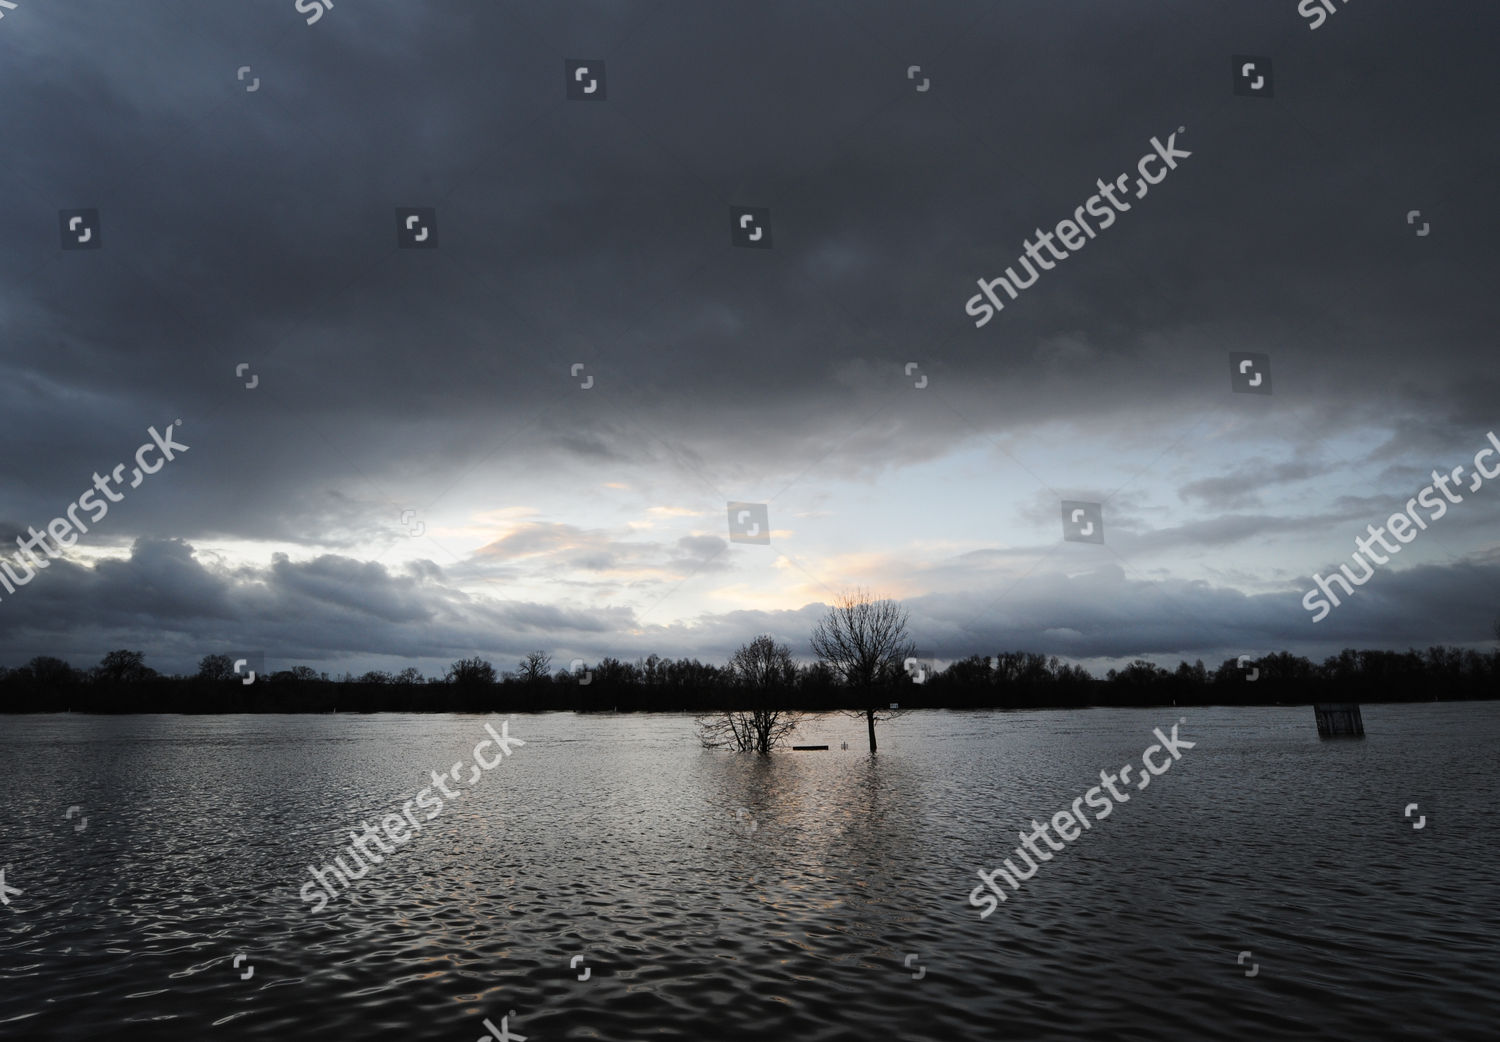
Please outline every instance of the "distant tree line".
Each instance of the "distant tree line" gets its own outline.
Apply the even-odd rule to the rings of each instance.
[[[671,711],[709,714],[763,708],[790,711],[846,711],[864,718],[890,716],[889,702],[902,708],[1057,708],[1104,706],[1306,703],[1316,701],[1388,702],[1493,698],[1500,687],[1500,654],[1438,646],[1422,651],[1346,650],[1319,663],[1283,652],[1245,660],[1227,659],[1210,672],[1201,660],[1169,670],[1139,659],[1098,679],[1083,668],[1020,650],[957,660],[941,671],[884,668],[865,678],[824,660],[800,664],[763,649],[772,698],[747,698],[746,663],[717,664],[649,655],[631,662],[609,657],[574,670],[552,670],[546,652],[531,652],[514,671],[500,672],[480,657],[456,660],[441,677],[423,677],[414,669],[333,677],[302,665],[261,676],[247,686],[224,655],[206,655],[194,676],[161,675],[146,665],[142,651],[112,650],[93,668],[79,669],[56,657],[38,656],[19,668],[0,668],[0,712],[386,712]]]

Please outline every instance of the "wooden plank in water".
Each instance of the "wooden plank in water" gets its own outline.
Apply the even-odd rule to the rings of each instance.
[[[1357,703],[1325,703],[1314,705],[1317,727],[1320,738],[1341,737],[1365,737],[1360,707]]]
[[[795,745],[792,747],[794,751],[813,751],[828,750],[829,745]]]

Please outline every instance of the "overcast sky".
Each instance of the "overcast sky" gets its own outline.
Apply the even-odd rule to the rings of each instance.
[[[1312,29],[1294,0],[1006,0],[1002,2],[337,2],[148,3],[20,0],[0,18],[0,426],[0,538],[44,527],[124,460],[127,489],[72,548],[0,601],[0,665],[47,653],[89,666],[111,647],[137,648],[161,671],[191,671],[206,652],[263,651],[268,668],[440,670],[474,653],[508,669],[530,647],[567,661],[651,653],[722,661],[739,642],[769,631],[802,655],[824,603],[855,585],[904,602],[920,652],[938,660],[1023,647],[1100,667],[1133,657],[1208,660],[1285,649],[1319,658],[1343,647],[1482,646],[1500,610],[1500,482],[1468,492],[1473,459],[1499,421],[1496,9],[1462,0],[1355,0]],[[1313,576],[1350,561],[1355,539],[1461,463],[1463,497],[1321,622],[1302,606]],[[1128,172],[1128,210],[1051,268],[980,327],[965,302],[1109,182]],[[180,420],[172,436],[189,450],[128,489],[135,449]],[[770,544],[730,541],[728,502],[767,504]],[[1103,543],[1064,539],[1063,500],[1102,503]],[[1230,352],[1268,354],[1271,395],[1233,391]],[[402,207],[435,208],[435,248],[398,248]],[[1175,133],[1176,167],[1137,198],[1137,161]],[[769,250],[732,244],[738,206],[769,209]],[[1271,62],[1270,95],[1236,94],[1237,54]],[[96,248],[62,249],[69,209],[98,209]]]

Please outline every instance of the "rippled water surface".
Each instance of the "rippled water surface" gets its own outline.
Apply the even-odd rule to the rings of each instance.
[[[1364,741],[1319,742],[1310,708],[1105,710],[1023,713],[914,713],[880,727],[881,752],[869,756],[861,723],[838,717],[812,722],[798,740],[832,747],[760,758],[700,751],[687,716],[510,716],[509,734],[526,742],[458,795],[319,914],[298,892],[364,822],[394,812],[486,737],[480,716],[0,717],[0,853],[10,905],[0,908],[0,1039],[479,1039],[489,1021],[529,1040],[996,1039],[1491,1038],[1496,1015],[1500,703],[1366,706]],[[1059,853],[987,920],[968,901],[977,869],[999,866],[1032,820],[1052,817],[1178,722],[1192,750]]]

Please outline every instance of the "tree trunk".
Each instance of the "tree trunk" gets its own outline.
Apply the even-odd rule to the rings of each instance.
[[[866,713],[868,729],[870,752],[875,754],[877,747],[875,725],[875,712],[873,708],[867,708]]]

